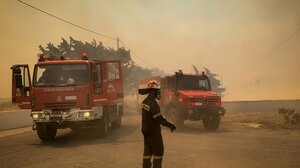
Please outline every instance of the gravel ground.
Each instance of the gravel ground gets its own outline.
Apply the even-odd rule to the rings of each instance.
[[[300,123],[294,124],[296,125],[290,124],[285,124],[285,120],[283,116],[283,115],[280,114],[275,112],[243,112],[239,113],[232,113],[226,114],[222,121],[226,122],[245,123],[243,124],[255,125],[255,124],[259,127],[260,127],[271,129],[291,129],[300,130]]]
[[[172,133],[167,128],[163,128],[162,132],[164,140],[165,152],[163,163],[163,168],[197,168],[201,167],[208,168],[257,168],[281,168],[300,167],[300,159],[299,161],[300,149],[299,143],[300,137],[300,131],[296,130],[259,128],[249,127],[251,123],[242,123],[246,117],[248,122],[252,122],[253,116],[244,112],[240,118],[238,114],[230,115],[223,117],[219,130],[211,132],[204,129],[201,122],[193,121],[189,121],[185,122],[184,127]],[[77,133],[68,129],[64,130],[59,130],[55,140],[48,142],[41,142],[38,138],[35,132],[27,128],[18,129],[0,132],[5,133],[0,139],[0,168],[37,168],[41,167],[46,168],[60,167],[65,168],[85,167],[94,168],[102,167],[106,168],[137,168],[142,166],[143,138],[140,129],[141,117],[136,111],[130,110],[125,110],[122,125],[119,129],[109,129],[109,134],[106,138],[100,139],[93,137],[88,130],[83,130]],[[262,118],[259,114],[255,118]],[[258,125],[256,123],[252,123],[252,126]]]

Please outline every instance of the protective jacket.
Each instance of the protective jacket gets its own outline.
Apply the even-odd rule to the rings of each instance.
[[[151,168],[151,159],[153,155],[153,168],[161,168],[163,153],[164,155],[164,148],[163,141],[161,133],[161,129],[160,125],[162,125],[170,128],[174,128],[173,124],[169,123],[162,115],[158,104],[155,99],[155,96],[149,94],[147,98],[142,102],[142,132],[144,136],[144,151],[143,164],[143,168]]]
[[[170,123],[163,117],[158,104],[156,101],[154,96],[150,95],[142,102],[142,130],[143,134],[151,135],[152,134],[161,132],[161,128],[160,125],[167,126],[165,127],[170,127],[171,123]]]

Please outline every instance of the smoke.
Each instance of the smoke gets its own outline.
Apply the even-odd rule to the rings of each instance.
[[[133,60],[144,68],[154,68],[147,65],[151,65],[166,72],[173,72],[181,68],[184,72],[192,72],[191,64],[200,67],[204,66],[223,77],[223,84],[227,89],[224,98],[228,100],[253,99],[290,99],[299,98],[300,93],[300,79],[296,77],[300,71],[298,63],[300,59],[298,46],[300,38],[299,32],[275,50],[267,58],[262,57],[300,26],[300,0],[264,0],[238,1],[234,0],[222,1],[167,1],[156,1],[152,3],[140,1],[121,1],[117,3],[112,1],[105,2],[81,2],[71,3],[67,1],[62,4],[43,2],[39,2],[39,7],[49,11],[55,10],[56,14],[66,17],[76,23],[108,35],[119,36],[142,61],[133,56]],[[0,43],[2,54],[10,57],[5,57],[2,65],[7,64],[7,67],[1,66],[1,75],[6,82],[1,84],[0,97],[10,97],[10,65],[17,63],[35,62],[35,56],[38,51],[37,46],[49,41],[55,43],[62,37],[72,36],[83,41],[88,41],[94,38],[109,46],[116,46],[115,41],[111,41],[77,29],[59,22],[54,19],[50,19],[29,9],[8,1],[0,14],[2,27]],[[74,15],[78,10],[84,11],[80,16]],[[31,18],[30,22],[23,18]],[[161,73],[155,71],[154,75]]]

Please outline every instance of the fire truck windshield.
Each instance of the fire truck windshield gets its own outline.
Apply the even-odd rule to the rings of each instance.
[[[34,86],[38,87],[41,86],[60,86],[79,85],[83,85],[88,83],[88,66],[85,64],[56,64],[54,65],[37,65],[35,68],[33,80]]]
[[[210,90],[210,88],[208,78],[204,78],[200,76],[183,76],[178,79],[178,89],[183,90]]]

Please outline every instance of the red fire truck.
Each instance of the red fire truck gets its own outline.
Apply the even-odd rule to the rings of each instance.
[[[38,63],[34,65],[33,80],[31,81],[28,65],[14,65],[11,67],[12,71],[12,101],[17,103],[22,108],[30,108],[33,121],[33,129],[36,130],[38,135],[41,140],[50,140],[55,138],[57,129],[70,128],[73,130],[78,130],[81,128],[91,128],[93,133],[99,137],[105,137],[108,132],[109,123],[114,128],[120,127],[123,110],[123,88],[121,64],[120,60],[110,61],[104,61],[88,60],[87,55],[83,54],[82,60],[67,60],[62,57],[58,60],[41,54]]]
[[[139,81],[139,89],[143,89],[146,88],[147,84],[150,80],[155,80],[160,83],[161,89],[161,98],[159,102],[162,112],[167,119],[173,122],[177,126],[182,126],[185,120],[203,120],[204,127],[208,130],[217,130],[219,126],[220,122],[220,116],[223,116],[225,113],[225,109],[221,105],[221,96],[211,90],[210,80],[204,72],[200,75],[195,75],[183,74],[181,70],[175,73],[175,75],[163,77],[158,76],[143,80]],[[138,104],[143,100],[145,96],[138,95]]]

